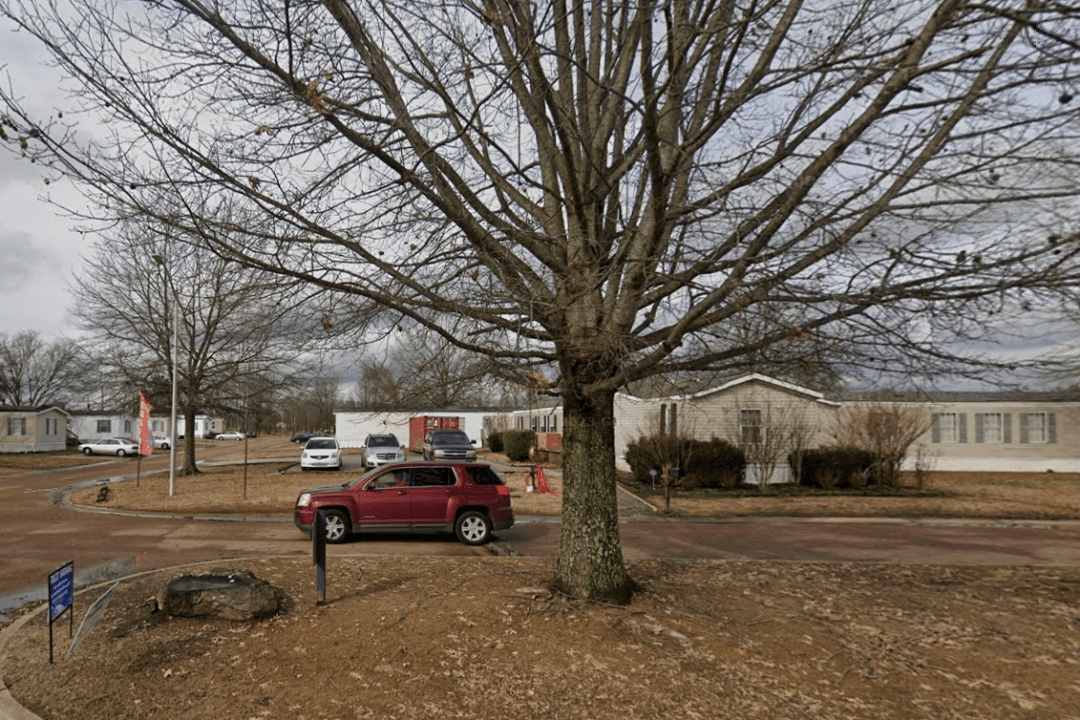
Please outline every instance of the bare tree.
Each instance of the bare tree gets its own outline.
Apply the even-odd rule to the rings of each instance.
[[[1049,206],[1075,202],[1078,135],[1072,96],[1078,82],[1079,10],[1067,4],[1010,0],[976,4],[961,0],[831,0],[778,2],[414,0],[238,0],[230,4],[190,0],[62,4],[0,0],[0,10],[43,43],[78,86],[79,108],[94,113],[93,131],[82,130],[77,113],[38,118],[13,92],[3,93],[10,147],[84,187],[100,220],[122,211],[161,218],[160,193],[171,193],[189,216],[167,219],[230,258],[360,298],[427,327],[455,345],[503,364],[505,376],[549,369],[565,413],[563,524],[554,585],[574,595],[625,602],[635,587],[621,555],[615,488],[613,397],[617,389],[655,374],[737,369],[757,353],[807,338],[849,351],[843,373],[949,368],[986,330],[980,319],[1003,298],[1075,280],[1076,236],[1051,244],[1037,224]],[[765,320],[750,338],[733,332],[747,313]],[[211,211],[226,201],[236,210],[228,219]]]
[[[669,411],[664,407],[653,419],[636,441],[638,452],[647,459],[656,471],[655,481],[659,482],[664,494],[664,510],[669,513],[672,489],[681,485],[681,479],[692,457],[693,439],[697,438],[698,433],[695,423],[683,420],[676,426],[672,428],[673,420],[665,421],[663,414]],[[678,417],[673,414],[671,418]]]
[[[741,409],[739,415],[733,418],[738,427],[732,427],[732,441],[744,451],[748,470],[756,474],[757,483],[762,491],[767,491],[776,478],[778,468],[786,464],[789,456],[799,457],[800,451],[806,448],[814,434],[807,405],[803,404],[760,402],[751,409]],[[800,468],[790,468],[797,474]]]
[[[71,398],[75,390],[82,387],[82,379],[87,369],[84,356],[80,354],[76,343],[68,338],[50,342],[42,339],[37,331],[23,331],[10,335],[0,332],[0,403],[18,407],[36,407],[47,403],[62,404]]]
[[[837,438],[841,443],[871,451],[877,458],[871,472],[874,480],[879,486],[896,487],[900,485],[900,472],[912,444],[930,429],[932,415],[924,406],[894,402],[871,402],[848,405],[842,409],[838,419]]]
[[[382,409],[393,408],[402,406],[401,396],[396,374],[386,361],[366,360],[361,364],[361,378],[358,382],[353,398],[364,408]]]
[[[362,378],[355,394],[366,407],[472,407],[498,404],[515,391],[509,382],[495,374],[500,368],[486,357],[460,348],[442,334],[417,326],[394,335],[393,340],[383,359],[369,359],[362,363]]]
[[[164,235],[132,220],[100,238],[85,261],[85,276],[73,287],[74,311],[89,332],[90,352],[100,368],[124,381],[132,394],[144,389],[156,408],[170,408],[173,362],[177,362],[178,416],[184,418],[188,441],[184,445],[183,475],[197,472],[193,430],[196,414],[209,412],[240,413],[254,384],[264,383],[269,374],[281,385],[300,352],[291,333],[294,307],[303,297],[276,276],[241,267],[204,249]]]

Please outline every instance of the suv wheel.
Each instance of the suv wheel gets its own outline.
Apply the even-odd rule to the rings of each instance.
[[[349,525],[347,516],[344,512],[336,510],[328,510],[325,514],[325,536],[327,543],[336,544],[344,542],[348,538],[349,532]]]
[[[480,545],[485,543],[491,538],[491,525],[486,515],[478,511],[466,511],[459,516],[455,524],[455,532],[458,539],[466,545]]]

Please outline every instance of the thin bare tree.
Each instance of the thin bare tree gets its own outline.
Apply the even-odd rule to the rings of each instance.
[[[48,403],[61,405],[74,397],[76,391],[84,387],[83,381],[88,367],[85,356],[80,352],[77,344],[70,339],[46,340],[36,331],[23,331],[10,335],[0,332],[0,404],[26,408],[36,407]]]
[[[871,480],[884,487],[896,487],[900,485],[901,470],[910,449],[917,439],[930,431],[932,416],[926,407],[918,404],[881,401],[850,404],[846,405],[839,414],[836,436],[839,443],[871,451],[877,457],[871,472]]]
[[[1,93],[10,148],[85,188],[93,220],[130,212],[161,218],[160,194],[168,192],[189,215],[166,219],[231,258],[376,304],[504,367],[504,376],[549,371],[565,413],[563,521],[554,585],[573,595],[622,602],[635,589],[620,552],[612,402],[618,389],[656,374],[743,369],[748,359],[806,340],[847,350],[843,372],[951,370],[988,331],[982,318],[1001,304],[1043,287],[1076,282],[1077,237],[1064,231],[1051,243],[1041,222],[1047,211],[1076,203],[1078,134],[1073,94],[1079,82],[1080,10],[1074,5],[1027,0],[791,0],[787,1],[593,0],[322,0],[158,0],[82,3],[0,0],[0,11],[41,42],[77,87],[76,105],[38,114],[16,89]],[[751,337],[735,331],[748,313],[762,320]],[[355,335],[357,341],[390,327],[385,317]],[[227,218],[214,210],[225,202],[235,209]]]
[[[195,416],[209,412],[240,413],[253,387],[264,385],[269,376],[278,388],[287,384],[302,354],[295,335],[296,309],[305,296],[279,277],[245,267],[137,221],[130,221],[101,236],[84,260],[85,274],[72,286],[73,312],[84,323],[88,351],[104,375],[123,381],[131,398],[143,389],[157,410],[171,407],[172,369],[176,362],[178,418],[183,418],[186,432],[182,474],[196,473]]]

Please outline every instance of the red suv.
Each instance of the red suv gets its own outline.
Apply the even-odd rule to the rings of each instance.
[[[424,463],[387,464],[347,483],[305,490],[298,497],[294,510],[294,523],[303,533],[311,534],[317,510],[325,510],[327,543],[342,543],[353,533],[392,532],[443,533],[454,532],[460,541],[469,545],[480,545],[490,540],[493,531],[509,529],[514,523],[508,486],[489,465],[474,463]]]

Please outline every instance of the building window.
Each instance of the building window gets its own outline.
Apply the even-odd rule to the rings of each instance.
[[[58,419],[54,418],[45,418],[45,432],[46,436],[56,436],[58,433]]]
[[[955,413],[942,413],[938,415],[938,421],[940,433],[939,442],[952,443],[957,442],[958,435],[957,428],[957,417]]]
[[[535,416],[530,416],[530,427],[533,432],[538,432],[538,418]]]
[[[22,436],[26,435],[26,418],[19,418],[9,417],[7,424],[7,434],[10,436]]]
[[[557,417],[554,413],[550,417],[550,432],[554,433],[558,433]]]
[[[521,415],[516,418],[516,426],[518,430],[524,429],[524,419]]]
[[[741,440],[743,445],[750,445],[759,444],[762,440],[762,411],[759,409],[740,409]]]
[[[124,420],[124,432],[126,436],[130,436],[132,433],[132,420]]]
[[[938,413],[933,415],[931,428],[932,442],[937,443],[967,443],[967,413]]]
[[[1020,415],[1020,443],[1056,443],[1056,426],[1054,413],[1025,413]]]
[[[976,415],[976,442],[998,444],[1007,442],[1005,435],[1005,425],[1004,418],[1008,418],[1000,413],[981,413]]]
[[[160,434],[164,432],[164,420],[153,420],[151,424],[152,426],[152,432],[156,434]]]
[[[112,431],[112,425],[111,420],[97,420],[97,433],[102,434],[110,434]]]

